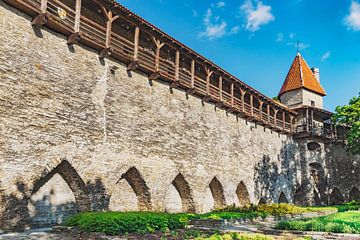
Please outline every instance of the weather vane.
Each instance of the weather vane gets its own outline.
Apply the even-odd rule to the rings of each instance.
[[[297,41],[297,53],[299,53],[299,41]]]

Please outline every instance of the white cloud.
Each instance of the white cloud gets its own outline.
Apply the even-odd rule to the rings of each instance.
[[[331,52],[329,51],[326,52],[326,54],[325,52],[321,58],[321,60],[322,62],[326,60],[331,56]]]
[[[277,33],[276,38],[276,40],[274,41],[278,42],[282,42],[284,39],[284,34],[282,33]]]
[[[241,27],[237,26],[232,27],[228,32],[228,26],[227,22],[222,19],[219,16],[215,15],[215,17],[211,8],[208,8],[208,9],[203,19],[203,24],[205,28],[205,30],[199,33],[198,37],[205,37],[211,40],[220,38],[226,35],[237,34],[240,28]]]
[[[218,16],[216,16],[214,17],[211,9],[209,8],[206,13],[203,20],[203,23],[206,29],[198,35],[201,37],[206,37],[210,39],[210,40],[223,37],[226,33],[226,31],[227,23],[223,20],[220,21]]]
[[[238,33],[238,32],[240,28],[239,26],[235,26],[233,27],[232,27],[229,33],[231,34],[235,34]]]
[[[227,6],[225,5],[227,4],[223,1],[219,1],[217,4],[217,7],[220,8]]]
[[[290,39],[293,39],[294,38],[296,34],[294,33],[290,33],[289,36]]]
[[[271,12],[271,6],[267,5],[264,5],[261,1],[257,2],[256,8],[253,4],[251,0],[246,0],[242,5],[240,8],[241,12],[246,15],[246,24],[245,28],[249,31],[251,32],[255,32],[259,30],[262,25],[266,25],[267,24],[275,19]]]
[[[344,22],[345,20],[345,25],[350,29],[357,31],[359,31],[360,29],[360,3],[357,3],[359,2],[353,0],[350,7],[350,11],[349,15],[346,16]]]

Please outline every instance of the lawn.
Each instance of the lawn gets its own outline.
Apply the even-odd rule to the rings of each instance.
[[[278,223],[276,227],[277,229],[286,230],[314,231],[328,232],[339,233],[353,233],[360,234],[360,211],[349,211],[345,212],[341,212],[334,214],[328,216],[310,219],[306,219],[295,221],[285,221]]]
[[[160,232],[167,232],[185,228],[189,224],[191,220],[198,219],[212,219],[216,220],[227,219],[237,219],[244,218],[251,219],[259,217],[265,217],[270,215],[277,216],[288,214],[296,214],[306,212],[310,212],[330,210],[334,210],[345,211],[359,208],[359,205],[345,205],[330,207],[301,207],[288,204],[269,204],[267,205],[253,205],[242,208],[231,206],[208,213],[204,214],[174,214],[155,212],[97,212],[81,213],[67,219],[65,224],[87,232],[101,232],[110,235],[118,235],[131,233],[142,234]],[[284,226],[289,223],[283,223]]]

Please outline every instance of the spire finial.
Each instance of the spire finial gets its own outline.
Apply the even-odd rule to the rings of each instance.
[[[297,41],[297,56],[299,53],[299,47],[300,43],[301,42]]]

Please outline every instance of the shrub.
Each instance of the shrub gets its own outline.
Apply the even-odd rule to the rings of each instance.
[[[132,233],[140,233],[138,234],[152,233],[156,231],[165,231],[184,228],[188,223],[188,219],[185,214],[170,214],[164,213],[142,212],[95,212],[91,213],[81,213],[67,219],[65,225],[77,227],[82,230],[90,232],[102,232],[110,235],[114,235]]]
[[[197,240],[274,240],[272,239],[274,238],[263,235],[257,234],[246,234],[232,233],[228,233],[223,235],[219,234],[215,234],[211,236],[207,237],[203,237],[195,238]]]

